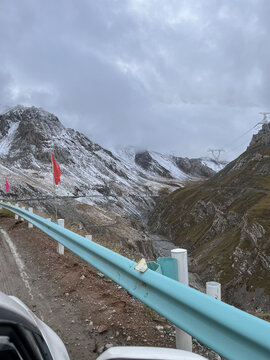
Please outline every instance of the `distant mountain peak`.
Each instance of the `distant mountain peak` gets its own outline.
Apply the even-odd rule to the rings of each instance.
[[[10,109],[0,116],[0,157],[7,160],[10,163],[15,163],[22,168],[40,168],[44,163],[49,163],[50,159],[50,151],[58,150],[54,146],[54,140],[60,137],[65,129],[64,127],[56,116],[42,109],[33,106],[29,107],[19,105]]]
[[[40,107],[30,106],[21,105],[17,105],[15,106],[10,108],[0,115],[7,115],[11,116],[12,114],[21,115],[24,113],[26,113],[39,116],[40,117],[49,118],[53,116],[53,117],[57,117]]]

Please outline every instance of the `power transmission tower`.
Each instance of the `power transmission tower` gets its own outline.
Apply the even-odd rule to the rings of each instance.
[[[259,114],[263,115],[263,119],[254,126],[255,129],[258,125],[262,125],[270,123],[269,122],[268,117],[270,114],[270,112],[260,112]]]
[[[219,160],[219,159],[221,152],[224,152],[224,149],[210,149],[207,151],[212,153],[213,160],[214,159],[217,163]]]
[[[269,122],[268,117],[270,114],[270,112],[260,112],[259,114],[263,115],[263,117],[262,121],[261,121],[256,125],[261,124],[267,124]]]
[[[258,122],[256,125],[256,126],[258,125],[262,125],[269,124],[268,116],[270,115],[270,112],[260,112],[259,114],[263,115],[263,117],[262,121]],[[262,140],[265,146],[269,145],[270,141],[269,134],[269,132],[267,132],[262,135]]]

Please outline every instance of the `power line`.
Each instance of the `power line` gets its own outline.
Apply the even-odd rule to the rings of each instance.
[[[255,129],[258,124],[257,122],[257,124],[253,126],[245,132],[239,136],[229,142],[230,143],[225,144],[224,148],[230,147],[229,146],[229,145],[233,144],[240,139],[245,136],[250,132]]]
[[[259,114],[263,115],[263,119],[262,120],[258,122],[242,134],[231,141],[224,146],[225,149],[229,147],[229,149],[225,151],[230,152],[231,152],[239,148],[243,145],[246,143],[244,142],[233,147],[232,147],[228,145],[237,144],[235,143],[239,141],[238,140],[244,137],[253,130],[259,125],[263,125],[269,123],[268,117],[270,116],[270,112],[260,112]]]

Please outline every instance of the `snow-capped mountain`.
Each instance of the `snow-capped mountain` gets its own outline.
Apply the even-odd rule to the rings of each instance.
[[[21,196],[39,196],[48,197],[53,195],[53,183],[51,167],[51,153],[52,151],[63,172],[60,183],[57,187],[57,196],[77,196],[79,201],[90,204],[111,204],[111,208],[120,214],[130,213],[139,214],[139,209],[149,207],[153,202],[153,197],[158,195],[162,188],[173,190],[181,186],[186,180],[209,177],[215,172],[198,159],[179,158],[175,156],[146,151],[136,152],[134,148],[128,148],[112,152],[94,143],[81,133],[72,129],[66,129],[56,116],[36,107],[16,106],[0,116],[0,169],[2,177],[8,177],[11,188],[10,196],[16,197]],[[5,195],[3,180],[0,192]]]
[[[150,174],[155,177],[161,176],[161,177],[187,180],[188,178],[194,179],[194,177],[203,178],[209,178],[226,165],[218,162],[210,158],[195,158],[191,159],[187,158],[179,157],[169,154],[163,154],[153,151],[142,150],[131,146],[123,148],[121,147],[117,147],[112,151],[122,159],[127,162],[133,167],[137,168],[141,171],[145,171],[149,176]]]

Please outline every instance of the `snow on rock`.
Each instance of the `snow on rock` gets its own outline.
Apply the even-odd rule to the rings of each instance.
[[[206,166],[216,172],[218,172],[224,168],[228,163],[228,162],[223,160],[219,161],[213,159],[208,157],[202,157],[204,158],[200,158],[201,162]]]
[[[94,143],[84,135],[72,129],[66,129],[56,116],[36,107],[16,106],[0,116],[0,142],[1,174],[8,177],[11,187],[10,197],[23,196],[53,196],[53,181],[51,167],[51,150],[63,171],[60,184],[57,188],[57,196],[72,196],[87,204],[105,205],[118,214],[132,214],[139,216],[142,209],[147,209],[154,204],[154,199],[164,187],[173,190],[183,185],[186,180],[211,176],[214,172],[202,162],[197,159],[185,159],[163,154],[157,152],[139,151],[132,147],[109,151]],[[4,195],[4,187],[2,183],[0,190]]]
[[[0,157],[2,157],[8,154],[14,137],[19,124],[19,123],[14,122],[16,123],[11,123],[8,130],[6,135],[3,137],[2,138],[0,142]]]

